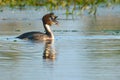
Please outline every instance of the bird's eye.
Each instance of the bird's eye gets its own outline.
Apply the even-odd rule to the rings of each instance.
[[[51,16],[51,19],[54,19],[55,17],[56,16]]]
[[[51,16],[50,19],[50,20],[54,21],[55,20],[55,16]]]

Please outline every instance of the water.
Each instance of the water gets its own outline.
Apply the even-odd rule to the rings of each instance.
[[[41,12],[37,11],[25,10],[27,11],[20,11],[14,10],[16,11],[7,10],[0,13],[1,17],[0,24],[0,77],[1,75],[0,80],[97,80],[119,80],[120,76],[120,42],[120,22],[119,24],[120,18],[120,11],[118,11],[119,7],[119,6],[116,7],[107,9],[103,8],[102,10],[100,7],[99,11],[104,11],[104,14],[100,12],[98,16],[94,17],[95,16],[73,16],[78,19],[72,19],[71,15],[69,16],[67,21],[65,17],[66,16],[61,13],[56,11],[56,15],[57,13],[59,17],[60,26],[56,27],[56,26],[51,27],[55,35],[55,40],[52,42],[34,42],[16,39],[15,37],[20,34],[28,31],[35,30],[44,32],[44,30],[42,26],[42,22],[40,21],[41,17],[48,11]],[[105,15],[110,12],[111,11],[110,15]],[[37,17],[40,16],[39,18]]]

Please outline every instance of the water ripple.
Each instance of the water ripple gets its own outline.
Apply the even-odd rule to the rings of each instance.
[[[120,39],[120,36],[118,35],[114,36],[116,35],[112,36],[114,35],[94,35],[90,36],[58,36],[57,35],[56,40],[66,39],[71,40],[81,39],[79,40],[84,39]]]

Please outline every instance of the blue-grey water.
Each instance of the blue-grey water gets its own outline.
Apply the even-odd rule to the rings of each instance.
[[[47,10],[45,11],[41,10],[35,11],[34,9],[30,10],[25,10],[21,11],[17,10],[11,10],[7,9],[4,11],[0,13],[0,80],[119,80],[120,78],[120,6],[115,6],[117,7],[104,8],[100,8],[99,7],[98,12],[96,17],[92,15],[78,15],[72,16],[70,15],[66,20],[66,15],[64,14],[64,10],[62,11],[55,11],[56,15],[60,16],[59,17],[59,26],[53,26],[51,27],[55,35],[55,39],[54,41],[49,43],[45,42],[34,42],[16,39],[15,37],[25,32],[30,31],[38,31],[44,32],[44,27],[43,29],[41,19],[44,14],[48,12]],[[45,53],[51,54],[54,58],[43,58],[43,57]]]

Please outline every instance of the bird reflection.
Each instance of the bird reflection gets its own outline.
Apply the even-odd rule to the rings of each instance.
[[[54,41],[50,40],[48,41],[46,41],[45,44],[45,48],[43,54],[43,59],[46,59],[55,60],[56,56],[56,52],[54,46]]]

